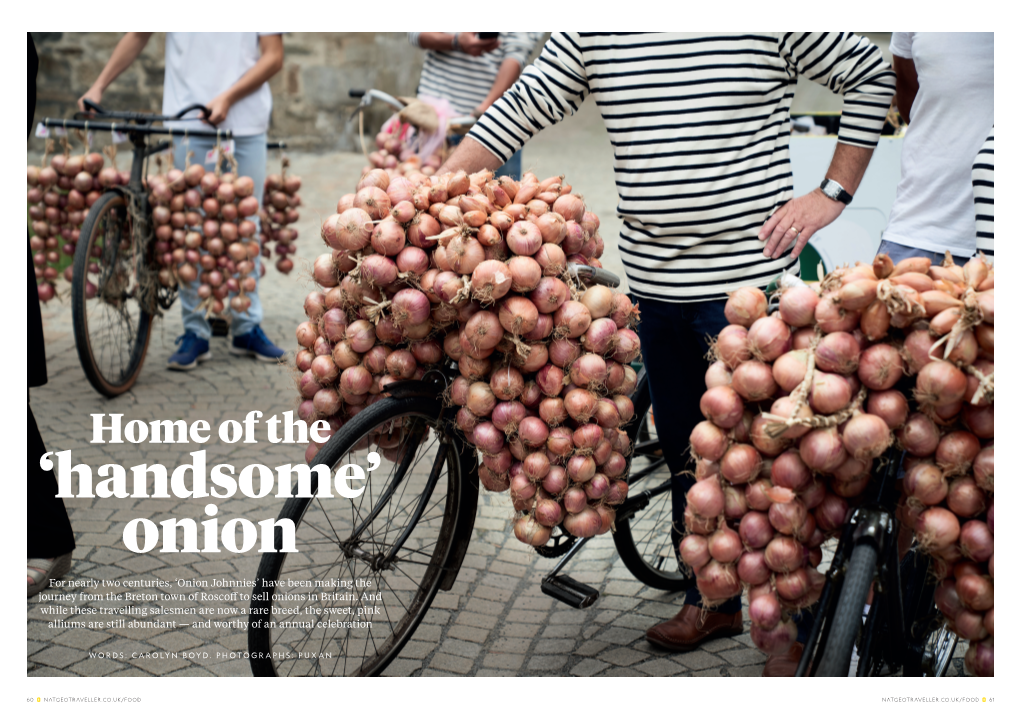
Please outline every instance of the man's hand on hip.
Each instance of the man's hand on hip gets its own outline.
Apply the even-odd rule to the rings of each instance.
[[[796,241],[792,254],[792,258],[797,258],[814,232],[828,225],[837,218],[845,207],[842,203],[828,198],[817,188],[809,193],[789,201],[782,206],[766,221],[758,235],[759,239],[766,242],[763,253],[766,258],[778,258]]]
[[[460,51],[472,56],[476,57],[492,51],[499,47],[500,42],[498,38],[486,39],[479,39],[476,32],[461,32],[457,36]]]

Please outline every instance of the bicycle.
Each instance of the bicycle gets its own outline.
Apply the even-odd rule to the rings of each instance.
[[[153,254],[155,239],[151,221],[152,209],[144,183],[147,158],[171,148],[170,140],[147,145],[149,136],[198,137],[226,140],[234,137],[229,130],[188,130],[155,126],[156,122],[180,120],[188,113],[199,111],[208,117],[209,109],[201,105],[192,105],[171,116],[134,112],[108,111],[86,99],[87,113],[77,113],[73,120],[43,118],[45,127],[125,133],[131,142],[133,155],[129,183],[108,188],[91,207],[82,226],[74,257],[71,294],[73,329],[79,359],[86,377],[97,392],[111,399],[129,390],[136,382],[147,352],[153,319],[172,306],[178,293],[176,287],[163,287],[158,280],[158,266]],[[284,148],[285,143],[268,143],[268,148]]]
[[[897,482],[902,452],[891,448],[879,461],[880,471],[870,492],[870,499],[855,510],[843,530],[827,575],[827,580],[817,607],[816,617],[797,670],[797,676],[847,676],[855,646],[858,650],[857,676],[878,676],[886,669],[893,672],[901,669],[906,676],[943,676],[947,671],[957,643],[957,636],[949,629],[934,603],[935,584],[929,556],[921,554],[915,544],[900,560],[897,544],[900,527],[895,511],[900,492]],[[874,583],[873,599],[866,617],[863,612]]]
[[[443,392],[459,371],[449,363],[427,373],[421,381],[396,381],[385,388],[389,395],[352,417],[319,451],[311,465],[324,465],[334,474],[348,463],[370,469],[362,483],[363,491],[358,498],[320,497],[317,475],[310,480],[311,497],[288,499],[278,517],[294,522],[296,553],[272,552],[262,554],[252,595],[248,637],[251,669],[256,676],[305,675],[379,675],[410,640],[438,592],[451,590],[465,557],[473,529],[479,494],[476,454],[453,424],[455,410],[443,404]],[[629,474],[630,494],[617,511],[613,541],[626,567],[641,581],[660,590],[680,591],[691,583],[673,553],[671,483],[660,452],[651,414],[647,379],[642,369],[634,393],[635,415],[624,428],[636,441]],[[591,606],[599,592],[559,572],[589,539],[574,538],[561,527],[546,547],[535,549],[543,555],[564,557],[542,581],[542,591],[576,608]],[[617,285],[617,276],[600,269],[572,266],[581,281]],[[291,588],[320,597],[299,602],[287,598]],[[274,548],[282,548],[282,530],[277,526]],[[372,629],[384,627],[378,638]],[[334,659],[319,657],[329,651]]]

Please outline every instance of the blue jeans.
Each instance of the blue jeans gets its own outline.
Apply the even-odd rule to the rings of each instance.
[[[510,157],[504,165],[494,171],[494,177],[498,178],[502,176],[507,175],[516,180],[520,180],[522,169],[522,150],[518,150],[514,155]],[[459,135],[452,135],[448,137],[447,141],[450,146],[458,146],[465,136]]]
[[[944,259],[945,254],[915,248],[886,240],[882,240],[878,249],[877,254],[886,253],[895,264],[904,259],[914,257],[931,259],[933,265],[940,265]],[[964,266],[969,259],[953,255],[954,261],[957,265]]]
[[[679,303],[638,298],[642,319],[637,328],[641,340],[642,354],[649,380],[657,432],[666,461],[672,475],[673,545],[675,553],[682,536],[687,492],[694,483],[693,475],[680,475],[684,470],[693,471],[693,462],[687,450],[691,433],[695,425],[704,419],[700,411],[700,399],[705,390],[704,377],[709,364],[705,357],[708,350],[707,336],[716,336],[728,323],[724,314],[725,300]],[[715,610],[734,614],[742,609],[740,597],[725,602]],[[701,606],[701,595],[693,584],[687,593],[685,603]]]
[[[265,133],[260,135],[235,138],[234,158],[237,162],[239,175],[251,177],[254,183],[254,194],[258,199],[261,208],[266,173],[267,155]],[[180,285],[180,299],[184,329],[207,341],[211,336],[211,329],[204,310],[196,310],[200,302],[197,292],[200,283],[197,279],[193,283]],[[256,290],[245,295],[251,300],[250,308],[241,314],[229,309],[229,299],[225,302],[227,310],[232,315],[231,330],[234,337],[245,335],[262,323],[263,311],[258,294],[261,258],[256,256],[251,276],[256,279]],[[215,146],[215,138],[187,137],[187,144],[183,138],[175,141],[174,160],[176,168],[185,168],[186,157],[189,150],[194,152],[192,162],[203,163],[209,172],[215,170],[214,163],[204,163],[207,152]],[[258,229],[260,222],[255,216],[254,221]],[[228,170],[225,160],[222,167]]]

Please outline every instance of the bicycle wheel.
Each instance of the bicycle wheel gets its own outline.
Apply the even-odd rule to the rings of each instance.
[[[356,464],[367,470],[362,493],[356,498],[290,498],[279,516],[294,522],[296,553],[264,553],[258,570],[249,626],[250,665],[255,676],[377,676],[397,655],[415,631],[436,595],[454,539],[454,531],[463,493],[464,476],[457,444],[435,426],[441,410],[440,400],[427,398],[388,399],[375,403],[348,422],[325,445],[313,461],[337,471],[341,465]],[[318,493],[313,477],[312,495]],[[286,598],[296,593],[307,598]]]
[[[627,500],[618,510],[613,541],[623,563],[636,579],[653,588],[674,592],[687,588],[692,581],[679,564],[674,541],[671,484],[671,475],[663,457],[652,415],[651,398],[646,375],[642,369],[632,398],[635,408],[635,418],[626,429],[634,445],[634,453],[631,459],[628,481],[630,485]]]
[[[871,544],[861,543],[854,548],[832,622],[832,628],[817,671],[815,675],[823,677],[847,677],[853,648],[862,624],[862,615],[870,587],[874,577],[877,560],[877,551]]]
[[[905,650],[904,675],[916,676],[941,677],[947,673],[958,639],[957,635],[949,629],[945,619],[934,602],[935,579],[931,572],[932,557],[919,553],[915,546],[906,555],[900,564],[900,575],[903,580],[903,602],[909,647]]]
[[[146,354],[151,328],[151,316],[140,302],[144,289],[140,287],[137,269],[144,259],[138,258],[132,236],[132,222],[124,196],[117,192],[107,192],[95,202],[84,221],[75,253],[72,286],[72,317],[76,345],[81,365],[91,385],[105,397],[114,397],[127,391],[136,381]]]

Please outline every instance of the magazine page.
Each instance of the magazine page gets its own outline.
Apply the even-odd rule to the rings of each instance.
[[[937,696],[942,708],[994,704],[994,35],[990,33],[698,33],[92,32],[28,33],[28,518],[27,679],[57,698],[150,700],[177,686],[137,685],[136,678],[362,677],[879,677],[861,699],[875,709]],[[938,690],[915,693],[912,676],[944,677]]]

